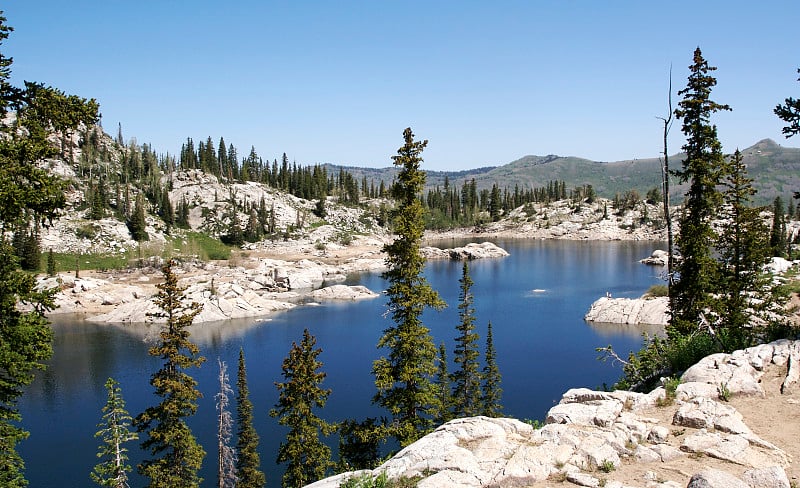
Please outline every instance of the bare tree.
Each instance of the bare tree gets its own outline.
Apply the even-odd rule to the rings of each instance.
[[[232,416],[229,410],[230,397],[233,393],[227,372],[227,366],[225,362],[218,359],[219,369],[219,392],[215,395],[216,399],[216,406],[218,414],[218,488],[234,488],[237,482],[236,469],[236,465],[237,457],[235,448],[231,444],[232,431],[233,423]]]
[[[673,240],[672,222],[670,210],[670,194],[669,179],[670,173],[669,166],[668,143],[668,137],[673,121],[672,92],[672,66],[670,66],[669,86],[668,95],[668,115],[665,117],[656,117],[663,122],[663,156],[661,168],[662,172],[662,181],[664,216],[667,229],[668,249],[667,274],[668,286],[672,285],[674,277],[673,272],[674,257],[673,252],[674,245]]]

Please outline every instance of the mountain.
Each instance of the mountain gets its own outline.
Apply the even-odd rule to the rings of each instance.
[[[564,157],[556,155],[538,156],[528,155],[499,167],[485,167],[455,172],[437,171],[428,171],[427,187],[443,186],[446,177],[454,185],[459,186],[474,178],[479,189],[489,188],[496,183],[501,188],[512,190],[516,184],[522,189],[545,186],[551,180],[564,180],[568,189],[590,183],[600,196],[612,198],[635,188],[642,196],[650,189],[660,186],[661,158],[636,159],[612,162],[602,162],[574,157]],[[766,205],[778,196],[788,199],[794,191],[800,190],[800,148],[783,147],[770,139],[765,139],[741,151],[751,177],[758,192],[755,198],[757,204]],[[390,167],[377,169],[328,165],[330,171],[346,170],[359,180],[365,177],[369,181],[390,183],[397,174],[397,169]],[[674,201],[681,201],[688,186],[679,184],[674,176],[671,180],[671,193]],[[680,169],[684,154],[680,153],[670,156],[670,169]]]

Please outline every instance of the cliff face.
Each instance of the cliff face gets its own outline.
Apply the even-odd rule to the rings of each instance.
[[[452,420],[408,447],[372,472],[348,473],[314,483],[312,488],[333,488],[352,476],[376,476],[384,471],[391,478],[421,478],[418,487],[550,486],[565,481],[581,486],[630,487],[736,487],[789,487],[798,474],[791,461],[800,454],[799,417],[800,341],[783,340],[728,354],[710,355],[685,372],[673,398],[661,387],[647,394],[620,391],[602,392],[582,388],[569,390],[548,413],[545,426],[539,429],[515,419],[477,417]]]

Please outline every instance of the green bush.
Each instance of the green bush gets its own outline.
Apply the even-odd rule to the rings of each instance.
[[[75,235],[79,238],[93,239],[96,236],[98,228],[92,224],[88,224],[78,227],[75,231]]]
[[[659,284],[655,284],[648,289],[643,296],[644,298],[667,297],[669,296],[669,288],[667,285]]]

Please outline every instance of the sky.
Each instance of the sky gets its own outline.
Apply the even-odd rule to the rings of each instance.
[[[677,91],[685,86],[694,50],[699,46],[718,80],[711,99],[731,106],[734,111],[713,115],[725,153],[769,137],[785,146],[800,147],[800,136],[786,140],[773,109],[787,97],[800,97],[797,23],[800,18],[800,1],[794,0],[557,1],[429,1],[115,0],[5,0],[1,8],[14,31],[0,48],[5,55],[13,57],[12,82],[37,81],[99,102],[105,131],[115,137],[120,123],[124,138],[151,144],[157,152],[176,154],[189,136],[196,142],[223,137],[244,157],[253,145],[262,159],[279,159],[283,153],[299,164],[328,163],[385,168],[403,142],[402,131],[410,126],[418,139],[428,139],[423,170],[459,170],[505,164],[526,155],[576,156],[604,162],[658,156],[662,149],[662,117],[666,117],[671,66],[674,105],[679,101]],[[685,140],[677,123],[670,133],[670,154],[676,153]]]

